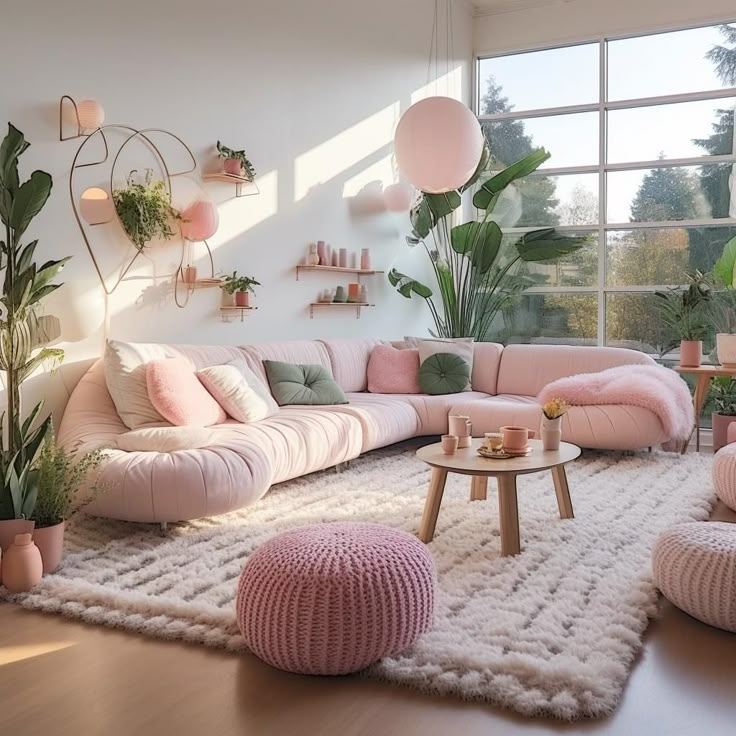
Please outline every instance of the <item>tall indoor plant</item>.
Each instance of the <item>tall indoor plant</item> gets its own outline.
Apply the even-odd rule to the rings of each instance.
[[[388,273],[389,282],[407,299],[415,295],[425,299],[434,322],[434,334],[440,337],[473,337],[477,340],[485,339],[498,312],[531,282],[517,275],[516,268],[521,261],[534,262],[553,261],[578,249],[586,242],[585,238],[566,236],[548,228],[523,233],[509,246],[504,245],[501,227],[491,217],[505,189],[515,181],[532,173],[549,158],[550,154],[541,148],[485,180],[476,190],[471,201],[477,212],[477,219],[452,227],[452,218],[463,203],[463,194],[475,186],[485,171],[490,157],[487,145],[477,169],[468,182],[458,190],[442,194],[424,193],[409,215],[413,229],[406,242],[411,246],[423,245],[432,267],[440,302],[436,302],[432,288],[394,269]]]
[[[30,145],[19,130],[9,123],[8,133],[0,146],[0,219],[4,227],[4,238],[0,243],[1,261],[4,277],[0,299],[2,310],[0,317],[0,371],[5,372],[6,408],[0,419],[0,545],[6,548],[19,528],[25,532],[35,505],[37,494],[37,472],[34,461],[52,420],[42,417],[43,402],[39,402],[25,417],[21,405],[21,384],[36,369],[48,362],[58,361],[64,356],[61,350],[42,347],[36,310],[41,300],[62,285],[51,283],[68,258],[48,261],[39,266],[33,259],[38,240],[24,243],[24,236],[31,222],[44,206],[51,192],[52,178],[48,173],[36,170],[22,185],[19,180],[18,159]]]
[[[703,349],[702,340],[712,333],[706,308],[713,301],[713,291],[710,277],[696,270],[693,274],[687,274],[688,286],[684,289],[670,289],[655,292],[656,305],[663,323],[670,329],[672,336],[671,340],[663,346],[663,354],[680,345],[680,366],[685,367],[697,367],[701,366]]]

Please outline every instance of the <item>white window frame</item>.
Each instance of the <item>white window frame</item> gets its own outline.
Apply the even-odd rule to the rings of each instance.
[[[606,298],[609,293],[651,293],[669,285],[625,286],[607,286],[606,238],[607,232],[619,230],[680,228],[695,227],[736,227],[736,217],[652,222],[607,222],[607,176],[609,172],[722,163],[736,163],[736,154],[608,163],[607,138],[607,120],[609,111],[736,97],[736,87],[687,93],[655,96],[608,101],[608,42],[636,38],[736,23],[736,18],[649,32],[597,37],[576,42],[521,49],[517,51],[477,56],[474,67],[473,109],[481,123],[508,120],[518,120],[588,112],[598,112],[599,142],[598,163],[593,165],[547,168],[536,172],[530,176],[551,176],[567,174],[598,174],[598,225],[582,226],[556,226],[557,231],[598,234],[598,270],[597,285],[589,287],[567,287],[539,286],[529,288],[525,293],[554,294],[597,294],[597,345],[606,345]],[[518,110],[492,115],[479,115],[479,106],[481,97],[479,68],[483,60],[597,43],[599,51],[599,102],[544,108]],[[530,227],[505,228],[503,232],[526,232],[536,228]]]

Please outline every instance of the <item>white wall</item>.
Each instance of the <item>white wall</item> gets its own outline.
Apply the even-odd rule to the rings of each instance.
[[[235,344],[275,339],[362,335],[392,338],[408,332],[426,333],[429,321],[423,302],[404,300],[380,276],[367,280],[370,299],[378,305],[356,321],[352,313],[324,313],[310,321],[307,306],[321,288],[341,283],[332,275],[309,274],[297,283],[294,268],[305,255],[307,244],[320,238],[352,250],[371,246],[374,266],[388,271],[391,266],[422,276],[424,253],[408,251],[404,243],[406,216],[379,215],[360,219],[350,215],[349,196],[370,184],[394,182],[391,138],[400,114],[418,97],[434,92],[469,99],[472,26],[468,5],[456,1],[452,79],[425,89],[433,4],[426,0],[324,0],[268,2],[263,0],[127,0],[123,4],[100,0],[31,0],[4,4],[0,34],[6,70],[0,102],[0,121],[11,120],[33,144],[22,160],[22,175],[40,167],[52,173],[55,184],[52,198],[27,235],[40,238],[39,257],[75,256],[63,274],[66,284],[53,308],[61,310],[77,297],[100,289],[72,214],[68,192],[70,165],[80,141],[58,142],[57,107],[61,94],[100,100],[106,110],[106,122],[170,129],[189,144],[202,170],[212,166],[215,140],[246,150],[260,174],[261,196],[236,199],[229,185],[204,185],[220,206],[221,227],[211,242],[217,269],[254,275],[263,285],[256,298],[259,310],[243,322],[221,323],[218,290],[196,292],[185,310],[175,308],[170,279],[179,257],[179,243],[152,248],[108,302],[110,336],[128,340]],[[115,224],[94,229],[92,237],[109,269],[131,250]],[[101,330],[86,342],[66,344],[68,364],[99,353],[104,336]],[[207,266],[204,247],[196,246],[201,274]]]
[[[736,3],[732,0],[566,0],[524,10],[483,15],[474,20],[474,47],[477,55],[488,55],[529,48],[536,48],[570,42],[595,39],[603,35],[616,35],[668,29],[697,24],[736,19]]]

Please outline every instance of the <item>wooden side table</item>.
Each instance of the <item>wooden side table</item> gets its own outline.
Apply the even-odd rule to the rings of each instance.
[[[693,400],[695,413],[695,421],[694,430],[696,437],[696,451],[700,452],[700,416],[707,397],[711,379],[717,377],[727,377],[736,378],[736,368],[728,368],[719,365],[715,366],[686,367],[677,366],[673,369],[681,375],[692,375],[696,380],[693,396]],[[685,442],[682,451],[683,455],[687,450],[688,442]]]

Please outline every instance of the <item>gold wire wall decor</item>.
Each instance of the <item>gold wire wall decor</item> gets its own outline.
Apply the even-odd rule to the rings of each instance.
[[[69,181],[69,190],[72,209],[86,247],[104,291],[109,296],[117,289],[144,250],[135,245],[126,231],[115,206],[111,200],[113,216],[107,222],[117,221],[120,229],[136,251],[124,266],[113,283],[109,284],[103,273],[90,241],[87,229],[106,222],[85,225],[80,216],[75,193],[75,173],[82,169],[106,165],[110,159],[111,151],[108,139],[111,131],[121,132],[127,136],[120,145],[110,164],[109,183],[109,197],[112,199],[116,169],[122,152],[133,141],[141,141],[153,154],[161,170],[167,194],[171,198],[172,190],[171,179],[194,173],[197,169],[197,164],[191,150],[180,137],[166,130],[158,128],[137,129],[130,126],[117,124],[103,125],[87,135],[83,131],[78,121],[78,136],[62,137],[61,118],[63,101],[67,98],[77,108],[73,100],[65,95],[60,103],[60,136],[62,141],[77,137],[85,137],[74,157],[71,165]],[[184,170],[172,172],[169,167],[160,149],[152,139],[153,134],[167,136],[180,144],[191,162],[191,166]],[[182,309],[188,302],[192,292],[197,284],[185,283],[184,278],[184,262],[191,243],[184,239],[181,232],[181,223],[179,223],[179,236],[182,242],[181,259],[175,275],[174,290],[175,304]],[[102,142],[104,154],[100,159],[80,164],[80,159],[88,144],[99,137]],[[199,287],[219,285],[214,275],[214,263],[211,250],[206,240],[203,240],[209,256],[211,272],[211,278],[202,280]],[[182,301],[179,287],[180,283],[187,285]]]

